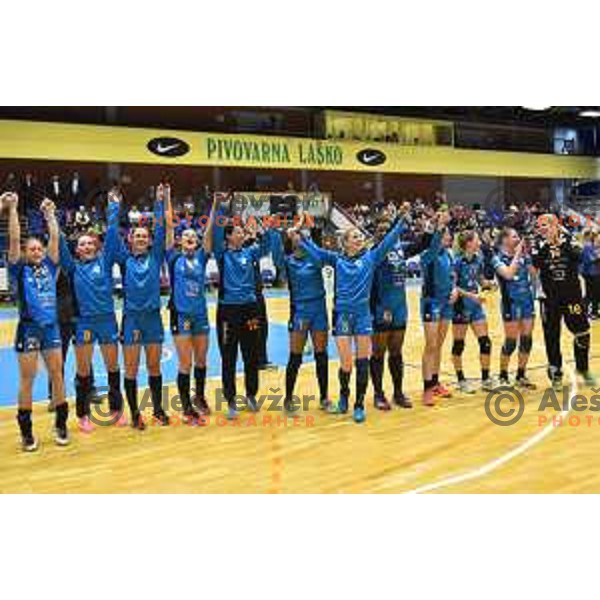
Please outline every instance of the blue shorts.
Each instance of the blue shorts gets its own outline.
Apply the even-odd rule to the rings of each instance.
[[[514,300],[507,296],[501,298],[501,306],[502,318],[504,322],[532,319],[535,315],[533,296],[529,296],[516,300]]]
[[[375,332],[394,331],[404,329],[406,328],[407,318],[407,305],[403,303],[392,306],[376,305],[374,313],[374,328]]]
[[[459,298],[453,306],[453,323],[457,325],[467,325],[484,321],[486,320],[486,315],[481,303],[475,301],[469,298]]]
[[[368,335],[373,335],[373,326],[371,313],[367,312],[354,313],[349,311],[341,311],[333,310],[333,335],[337,337],[347,336]]]
[[[421,315],[423,322],[437,322],[441,320],[451,321],[453,319],[454,313],[453,305],[447,300],[439,300],[437,299],[421,298]]]
[[[122,323],[121,338],[123,345],[145,344],[162,344],[164,337],[164,331],[160,311],[155,311],[124,314]]]
[[[118,326],[114,315],[106,315],[97,317],[79,317],[76,325],[75,342],[77,346],[97,342],[101,345],[116,344],[118,340]]]
[[[170,328],[173,335],[194,336],[209,333],[210,327],[207,313],[191,314],[180,313],[173,308],[170,313]]]
[[[62,347],[62,343],[60,329],[58,323],[44,326],[31,322],[27,322],[19,321],[17,328],[14,347],[17,353],[24,353],[50,350]]]
[[[288,324],[288,329],[290,332],[295,331],[328,331],[328,322],[326,304],[325,299],[319,299],[311,302],[299,303],[292,305],[290,312],[290,318]]]

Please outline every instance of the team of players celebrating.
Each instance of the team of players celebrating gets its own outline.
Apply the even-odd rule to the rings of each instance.
[[[39,446],[32,427],[32,390],[40,353],[47,365],[55,409],[55,443],[69,444],[68,405],[65,399],[60,331],[58,326],[56,280],[60,268],[69,276],[76,304],[76,410],[79,429],[86,434],[94,429],[89,417],[93,346],[98,343],[105,363],[109,387],[108,399],[114,426],[130,425],[141,430],[146,426],[138,404],[138,369],[142,347],[145,353],[154,420],[163,426],[170,423],[161,401],[163,384],[160,365],[164,333],[161,314],[160,275],[165,260],[170,274],[170,325],[178,355],[177,384],[186,424],[203,424],[210,410],[205,394],[209,324],[205,290],[206,264],[211,253],[217,260],[220,277],[217,311],[217,327],[223,391],[229,420],[237,418],[236,363],[240,348],[244,366],[246,408],[258,411],[261,310],[258,288],[260,258],[271,253],[276,265],[285,272],[290,294],[289,357],[286,372],[285,411],[297,412],[294,391],[309,332],[312,340],[322,410],[343,414],[349,412],[351,374],[355,367],[354,422],[361,423],[366,419],[365,400],[370,375],[374,390],[374,407],[382,411],[413,406],[403,390],[403,349],[408,316],[406,292],[407,255],[419,253],[422,273],[421,314],[425,344],[422,357],[423,405],[430,406],[452,394],[440,380],[441,349],[452,324],[452,357],[461,393],[476,392],[464,375],[462,359],[467,331],[471,328],[479,344],[482,390],[492,390],[497,384],[512,385],[509,375],[510,358],[518,349],[518,365],[514,385],[535,390],[526,373],[534,324],[534,278],[541,283],[540,302],[551,384],[562,387],[561,318],[574,335],[575,368],[588,385],[596,384],[589,370],[590,333],[578,272],[581,251],[552,214],[538,217],[536,238],[523,239],[513,227],[501,230],[492,264],[500,291],[505,340],[500,352],[499,381],[490,376],[492,346],[484,308],[486,291],[497,284],[486,278],[479,234],[473,229],[451,232],[448,210],[439,210],[427,221],[427,229],[418,244],[405,245],[403,238],[411,229],[410,205],[383,210],[377,223],[373,245],[357,227],[343,232],[339,251],[325,250],[312,241],[309,223],[304,220],[284,233],[273,228],[245,227],[227,217],[227,202],[214,201],[203,240],[190,228],[175,239],[170,186],[158,185],[152,227],[134,226],[125,242],[117,225],[123,197],[115,189],[108,194],[108,227],[102,247],[95,236],[81,233],[72,252],[61,234],[52,201],[44,200],[41,205],[48,232],[47,246],[36,238],[21,239],[17,194],[10,192],[0,195],[0,207],[9,214],[9,272],[18,298],[19,318],[15,346],[19,361],[20,381],[17,418],[24,451],[34,451]],[[339,356],[339,392],[337,402],[329,402],[328,321],[323,269],[333,267],[335,283],[332,329]],[[122,327],[119,335],[113,298],[113,265],[120,266],[124,294]],[[390,403],[383,389],[385,354],[394,388]],[[122,386],[118,353],[119,336],[123,351],[124,376]],[[129,408],[130,421],[124,416],[122,388]],[[196,394],[191,391],[192,368]]]

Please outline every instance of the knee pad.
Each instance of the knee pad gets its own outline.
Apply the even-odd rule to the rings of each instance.
[[[533,344],[533,340],[531,335],[524,335],[520,337],[519,352],[527,354],[531,352]]]
[[[288,366],[298,369],[301,365],[303,361],[303,355],[301,354],[291,353],[289,356],[288,362]]]
[[[484,355],[488,355],[491,354],[491,346],[492,346],[490,337],[488,336],[482,336],[478,338],[478,341],[480,350],[480,354]]]
[[[574,345],[578,348],[584,350],[588,350],[590,347],[590,335],[589,331],[580,334],[576,334],[574,338]]]
[[[504,343],[502,349],[502,353],[506,356],[511,356],[515,351],[517,347],[517,340],[513,338],[507,338]]]
[[[462,340],[454,340],[452,348],[452,355],[458,357],[462,355],[464,351],[465,347],[465,343],[464,339]]]

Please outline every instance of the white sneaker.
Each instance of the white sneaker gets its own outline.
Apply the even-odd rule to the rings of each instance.
[[[458,387],[461,393],[466,394],[475,394],[476,391],[470,383],[466,380],[463,380],[458,382]]]

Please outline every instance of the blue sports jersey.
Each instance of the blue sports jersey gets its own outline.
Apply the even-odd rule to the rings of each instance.
[[[39,266],[29,265],[22,260],[9,264],[9,272],[12,282],[15,287],[18,303],[20,321],[31,321],[41,326],[48,326],[58,323],[57,314],[56,281],[58,272],[58,267],[47,255]]]
[[[476,254],[470,257],[464,254],[459,254],[454,262],[454,268],[456,279],[456,286],[464,291],[476,293],[479,291],[484,268],[483,258],[480,254]]]
[[[167,262],[169,266],[170,280],[172,291],[171,301],[177,312],[189,315],[204,315],[207,311],[206,299],[204,290],[205,286],[205,276],[207,261],[207,256],[204,249],[200,248],[192,255],[188,255],[176,250],[172,249],[167,252]]]
[[[527,256],[522,256],[519,261],[519,267],[513,279],[506,279],[498,273],[498,269],[503,266],[510,266],[514,257],[509,255],[502,251],[499,251],[492,260],[492,264],[497,274],[497,278],[500,286],[502,296],[510,299],[516,301],[524,300],[532,296],[532,284],[530,276],[530,269],[532,265],[531,257]]]
[[[110,315],[114,313],[112,268],[118,257],[120,242],[117,223],[119,209],[119,205],[110,205],[108,212],[108,220],[109,226],[105,239],[103,251],[90,261],[74,260],[63,235],[60,239],[60,264],[70,279],[77,305],[76,309],[79,316],[89,317]]]
[[[421,255],[421,266],[423,282],[422,285],[422,297],[444,301],[448,300],[454,286],[453,260],[451,252],[442,246],[442,236],[440,232],[436,231],[432,236],[428,247]]]
[[[363,313],[370,313],[370,297],[375,269],[384,259],[406,227],[404,220],[398,220],[379,244],[368,250],[352,257],[320,248],[310,240],[304,238],[300,243],[301,247],[306,251],[310,259],[318,266],[325,264],[331,265],[335,270],[335,309],[340,312]]]
[[[402,306],[406,306],[406,286],[407,266],[401,241],[396,241],[391,249],[386,255],[383,261],[375,270],[371,299],[372,310],[374,310],[379,306],[383,306],[389,309]]]
[[[226,248],[225,237],[225,227],[215,225],[213,237],[213,250],[218,263],[220,280],[219,291],[219,303],[227,305],[249,304],[257,302],[256,287],[257,287],[256,268],[261,258],[270,252],[270,236],[264,235],[258,243],[236,249]]]
[[[136,255],[126,249],[122,240],[118,237],[118,247],[116,253],[116,259],[121,268],[124,296],[124,312],[132,313],[160,310],[160,282],[161,268],[164,260],[165,246],[164,202],[155,202],[154,213],[155,228],[152,246],[146,254]],[[116,219],[109,223],[109,231],[107,235],[118,235]],[[118,206],[112,205],[108,209],[118,211]]]

